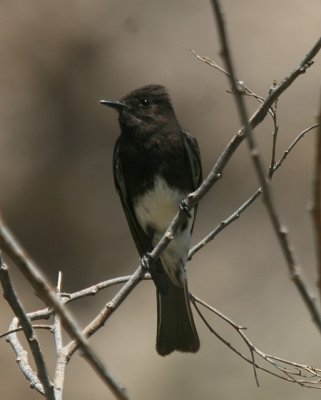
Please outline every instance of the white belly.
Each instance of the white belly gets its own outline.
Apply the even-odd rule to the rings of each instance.
[[[169,187],[164,179],[157,175],[154,183],[154,187],[144,195],[138,198],[134,205],[134,209],[138,222],[145,232],[148,233],[148,227],[152,228],[154,232],[153,245],[156,245],[159,240],[165,232],[173,218],[178,211],[180,202],[186,197],[186,194],[178,190],[175,190]],[[191,217],[188,221],[188,226],[184,230],[177,233],[175,237],[163,252],[160,257],[163,265],[166,271],[175,285],[182,286],[183,279],[185,279],[185,266],[191,242],[191,228],[193,221],[194,209]]]
[[[147,226],[150,226],[160,232],[164,232],[175,215],[177,213],[180,202],[184,199],[185,195],[184,193],[169,187],[164,179],[158,176],[155,179],[154,187],[143,196],[137,199],[134,205],[134,210],[139,223],[146,233]]]

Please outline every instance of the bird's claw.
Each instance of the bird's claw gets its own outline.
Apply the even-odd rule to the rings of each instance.
[[[151,268],[152,261],[152,257],[150,253],[148,252],[147,251],[141,259],[141,264],[144,270],[147,270],[145,271],[150,272]]]
[[[192,216],[190,212],[189,204],[188,203],[186,199],[185,199],[183,200],[182,200],[179,207],[180,209],[181,210],[186,214],[188,218],[191,218]]]

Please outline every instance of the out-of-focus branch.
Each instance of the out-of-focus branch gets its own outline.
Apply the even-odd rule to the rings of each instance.
[[[314,233],[316,254],[316,258],[318,278],[318,283],[319,293],[321,297],[321,103],[320,105],[320,111],[318,117],[319,123],[319,127],[316,139],[315,152],[314,171],[312,191],[312,200],[311,211],[314,229]]]
[[[294,282],[310,313],[317,327],[321,332],[321,314],[315,302],[315,297],[311,295],[310,291],[307,286],[302,277],[292,248],[289,243],[287,230],[281,223],[273,200],[269,182],[266,178],[266,176],[258,149],[252,131],[253,127],[247,115],[245,103],[242,96],[238,91],[236,75],[227,38],[223,16],[219,0],[212,0],[212,4],[217,23],[218,31],[222,48],[221,52],[224,59],[229,76],[230,82],[243,127],[243,131],[246,137],[250,153],[263,193],[263,200],[272,224],[275,233],[277,237],[287,263],[291,278]],[[284,90],[288,87],[295,78],[304,72],[312,64],[306,61],[294,70],[291,75],[283,81]],[[279,97],[275,94],[278,94],[281,84],[270,91],[270,96],[275,100]],[[321,48],[321,37],[314,48],[312,54],[315,54]],[[265,112],[262,115],[263,119],[270,107],[265,108],[265,101],[261,106]],[[260,120],[256,113],[253,120]]]
[[[272,115],[273,122],[272,143],[271,159],[268,173],[268,177],[269,181],[271,179],[274,172],[274,168],[276,163],[276,150],[279,127],[277,123],[277,111],[276,113],[277,107],[277,100],[275,103],[274,109],[271,113],[272,107],[270,110],[271,115]],[[275,86],[275,85],[276,84],[272,85]]]
[[[42,353],[37,336],[28,317],[27,316],[12,284],[8,271],[8,269],[4,264],[0,255],[0,279],[4,294],[4,296],[18,319],[30,348],[34,359],[37,370],[37,376],[41,383],[43,392],[48,400],[55,400],[55,396],[53,386],[50,381],[46,365]]]
[[[126,400],[128,399],[125,389],[118,383],[91,348],[69,311],[63,306],[57,298],[55,293],[51,288],[49,284],[36,265],[28,256],[5,224],[0,218],[0,246],[3,250],[14,262],[29,282],[34,288],[37,294],[48,306],[53,308],[60,316],[64,327],[70,336],[74,338],[83,352],[86,359],[92,367],[107,385],[113,393],[117,399]]]
[[[289,382],[295,383],[303,387],[314,388],[321,389],[321,369],[287,360],[265,353],[257,348],[251,341],[245,333],[246,328],[235,323],[221,312],[216,309],[197,297],[191,294],[191,299],[196,309],[202,320],[211,333],[213,334],[231,350],[240,357],[252,365],[254,370],[254,374],[257,385],[259,385],[257,370],[263,371],[276,377]],[[208,320],[201,311],[197,304],[199,304],[222,319],[236,331],[246,345],[250,353],[250,357],[247,356],[240,351],[214,329]],[[267,367],[257,363],[255,360],[255,355],[265,361]]]

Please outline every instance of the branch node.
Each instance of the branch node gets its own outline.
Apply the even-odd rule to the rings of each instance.
[[[313,65],[315,63],[313,62],[315,61],[311,60],[309,61],[302,66],[299,70],[301,73],[305,73],[307,69]]]
[[[286,236],[288,234],[288,230],[286,226],[285,225],[281,225],[279,230],[282,235]]]
[[[167,231],[165,234],[165,238],[170,241],[172,241],[174,238],[174,236],[172,232],[171,231]]]
[[[111,301],[107,303],[106,306],[107,309],[114,309],[115,307],[115,303]]]

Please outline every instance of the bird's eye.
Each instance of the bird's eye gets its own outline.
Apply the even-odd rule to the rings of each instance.
[[[140,105],[143,107],[148,107],[150,104],[150,100],[146,98],[142,98],[140,101]]]

